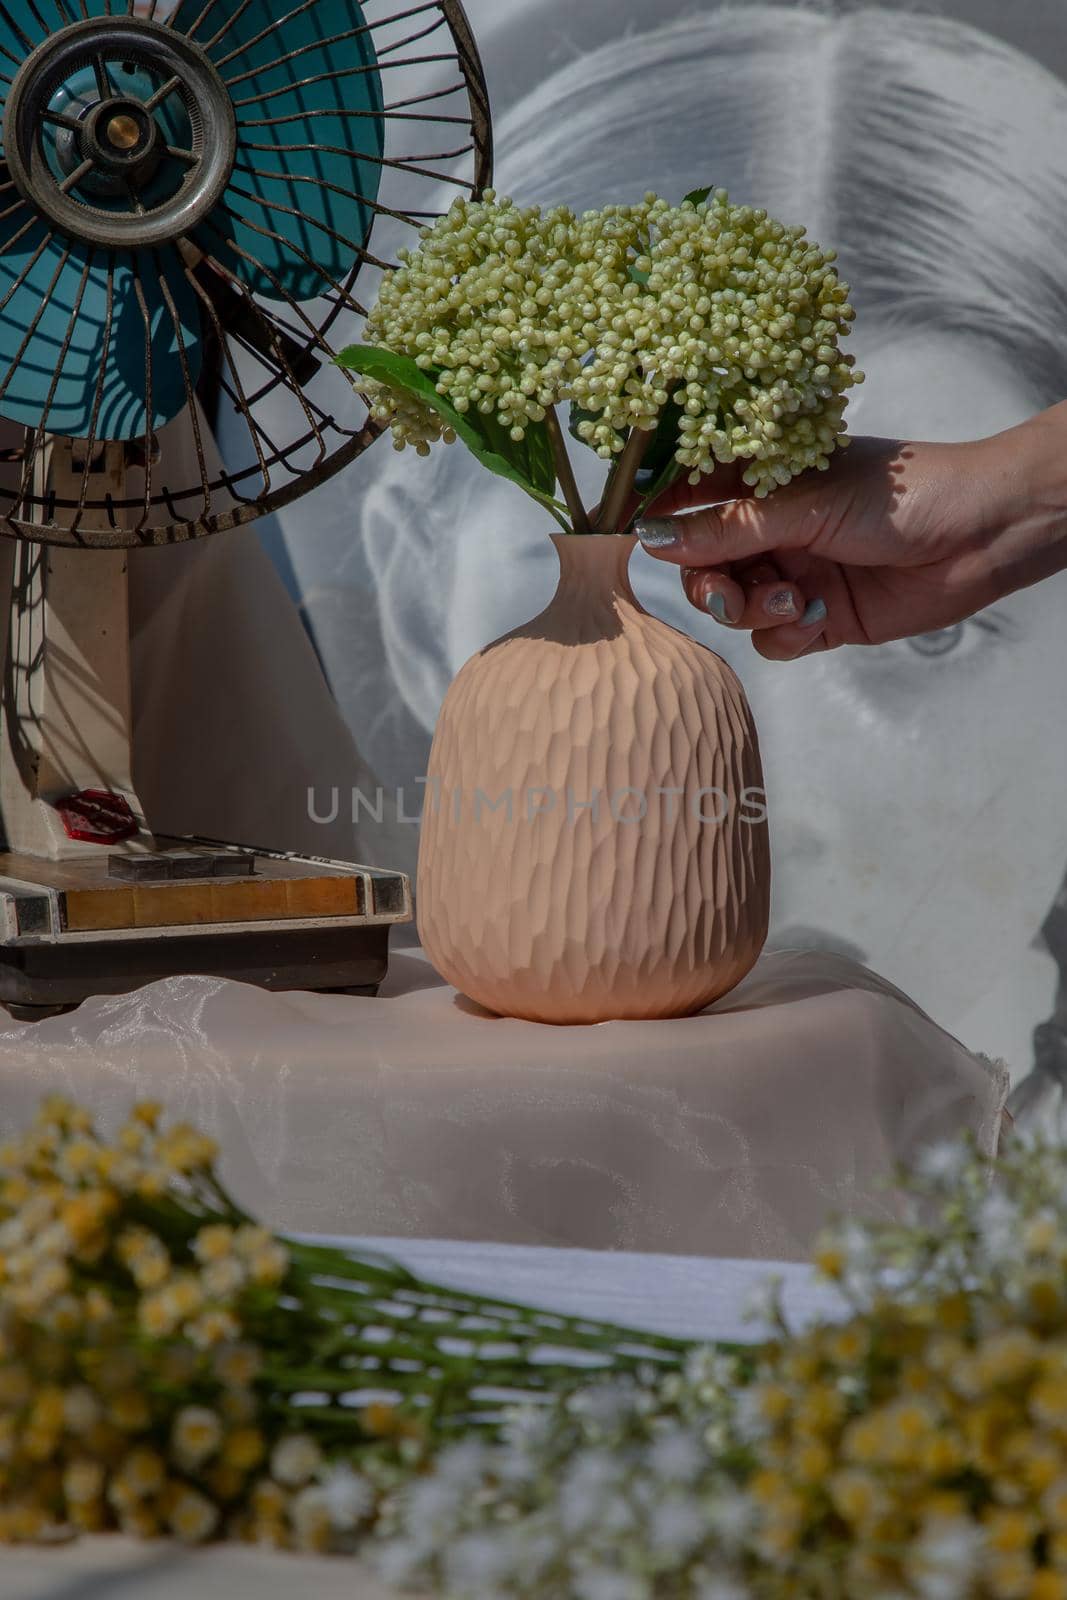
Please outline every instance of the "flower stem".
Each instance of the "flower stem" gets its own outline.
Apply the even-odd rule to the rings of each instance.
[[[618,524],[634,491],[638,471],[654,437],[654,431],[633,427],[630,432],[623,450],[609,477],[596,525],[596,531],[604,533],[619,532]]]
[[[555,407],[548,407],[545,418],[553,455],[558,481],[570,513],[576,534],[587,534],[593,531],[579,492],[572,465]]]

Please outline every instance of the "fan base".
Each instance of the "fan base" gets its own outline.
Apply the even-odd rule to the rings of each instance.
[[[181,840],[152,857],[159,870],[146,876],[143,856],[101,853],[78,861],[53,862],[27,856],[0,853],[0,1002],[15,1018],[37,1020],[74,1008],[92,996],[123,994],[167,977],[208,974],[277,991],[299,990],[374,995],[387,973],[389,927],[411,920],[410,883],[404,874]],[[190,877],[189,866],[207,860],[204,877]]]
[[[187,975],[223,977],[274,991],[298,990],[375,996],[387,973],[389,932],[387,927],[336,932],[252,934],[198,937],[181,941],[181,948],[163,940],[127,941],[118,956],[113,945],[86,945],[76,948],[41,945],[31,950],[0,947],[0,1003],[16,1020],[40,1020],[69,1011],[93,996],[125,994],[165,978]]]

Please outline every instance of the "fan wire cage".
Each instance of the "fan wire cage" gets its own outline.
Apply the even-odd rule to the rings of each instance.
[[[424,0],[398,11],[369,0],[240,0],[0,0],[0,92],[5,100],[0,208],[0,528],[20,538],[65,546],[137,547],[179,542],[233,527],[285,506],[354,461],[380,432],[333,356],[357,331],[381,274],[456,195],[478,194],[491,179],[489,106],[476,46],[458,0]]]

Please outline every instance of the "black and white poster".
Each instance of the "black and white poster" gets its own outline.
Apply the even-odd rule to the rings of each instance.
[[[604,0],[469,0],[495,106],[498,190],[522,201],[586,207],[715,184],[836,246],[858,316],[850,346],[868,377],[848,410],[852,433],[944,441],[984,438],[1067,397],[1067,34],[1058,0],[953,0],[953,4],[785,4]],[[1067,1041],[1054,1022],[1067,933],[1052,913],[1067,869],[1066,573],[1023,591],[954,628],[872,648],[844,648],[788,664],[770,662],[687,603],[676,570],[636,550],[630,574],[645,607],[725,654],[741,677],[757,717],[767,779],[774,861],[772,943],[836,947],[888,977],[968,1046],[1007,1060],[1017,1078],[1031,1069],[1036,1044],[1051,1060]],[[435,718],[451,677],[471,654],[545,605],[559,569],[542,512],[507,484],[488,479],[460,448],[420,462],[383,444],[291,512],[271,542],[359,750],[380,784],[416,813]],[[388,838],[393,864],[413,870],[418,828]],[[595,496],[597,463],[590,455],[583,488]]]

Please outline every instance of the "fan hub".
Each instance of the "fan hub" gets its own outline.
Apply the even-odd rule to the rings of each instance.
[[[52,34],[28,57],[14,79],[4,114],[3,143],[11,177],[26,202],[67,236],[90,244],[136,249],[161,245],[187,234],[213,209],[228,182],[236,156],[236,119],[228,90],[206,53],[194,42],[163,25],[140,17],[102,17],[75,23]],[[179,120],[187,132],[175,147],[167,130]],[[144,94],[129,91],[133,79],[144,82]],[[90,100],[84,86],[87,76],[96,84]]]
[[[157,121],[143,105],[122,96],[100,102],[86,117],[83,129],[72,141],[72,150],[60,160],[65,167],[73,157],[81,165],[86,159],[93,162],[92,172],[85,176],[115,179],[108,187],[111,193],[121,193],[127,184],[138,190],[158,171],[164,139]],[[85,184],[90,189],[98,186]]]
[[[124,111],[110,116],[105,129],[108,147],[126,157],[136,153],[136,147],[146,140],[149,135],[147,131],[142,129],[135,117],[128,112]]]

